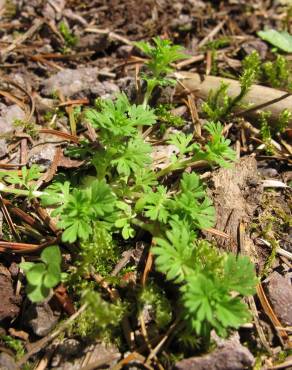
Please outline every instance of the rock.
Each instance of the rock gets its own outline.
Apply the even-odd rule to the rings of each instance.
[[[33,164],[35,164],[43,166],[47,169],[49,168],[54,158],[57,149],[56,144],[46,143],[47,144],[42,144],[35,146],[29,151],[28,163],[30,167]]]
[[[12,356],[11,357],[8,353],[2,352],[0,354],[0,369],[3,370],[19,370],[18,366],[17,366],[15,361]]]
[[[133,51],[133,46],[131,45],[124,45],[120,46],[117,50],[117,56],[121,58],[125,58],[125,59],[130,57]]]
[[[92,94],[96,96],[103,97],[108,97],[120,90],[119,89],[118,86],[108,81],[100,82],[98,80],[99,71],[98,68],[79,68],[77,69],[65,69],[52,76],[44,81],[43,82],[42,94],[49,96],[57,91],[60,91],[65,97],[78,98],[84,97]]]
[[[253,356],[247,348],[243,346],[240,342],[238,332],[229,339],[225,340],[218,344],[218,348],[209,354],[199,357],[193,357],[182,360],[176,363],[174,368],[177,370],[242,370],[247,368],[251,368],[255,361]]]
[[[259,168],[258,170],[261,175],[266,178],[274,178],[278,176],[279,176],[279,175],[278,171],[274,168]]]
[[[28,309],[24,315],[26,324],[33,330],[34,334],[42,337],[47,335],[56,325],[60,317],[60,313],[53,311],[50,305],[46,302],[43,303],[31,304]]]
[[[0,265],[0,303],[1,301],[0,308],[0,322],[6,320],[10,320],[14,318],[18,315],[20,309],[19,305],[21,298],[15,295],[12,282],[11,277],[9,272],[4,266]]]
[[[117,80],[118,87],[126,94],[130,101],[135,101],[137,97],[137,92],[135,79],[134,77],[126,76],[127,77],[123,77]]]
[[[107,34],[86,34],[86,35],[79,37],[78,40],[76,47],[79,50],[92,50],[97,53],[97,52],[101,52],[105,50],[109,45],[109,39]]]
[[[53,75],[49,78],[43,81],[42,93],[48,96],[56,92],[56,91],[60,91],[65,97],[71,97],[79,93],[85,93],[89,91],[92,86],[98,83],[98,68],[80,68],[78,69],[65,69]]]
[[[92,86],[91,91],[91,93],[102,98],[111,98],[115,96],[120,91],[119,87],[115,84],[113,83],[108,81],[104,81],[104,82],[96,84],[95,86]]]
[[[111,345],[106,345],[102,343],[98,343],[91,345],[82,348],[81,343],[76,340],[70,339],[64,341],[64,343],[60,344],[55,353],[51,361],[51,367],[56,370],[79,370],[82,366],[83,360],[85,356],[89,356],[89,361],[88,366],[94,363],[103,362],[103,358],[108,360],[102,365],[111,365],[108,367],[106,366],[105,368],[110,368],[115,365],[121,356],[118,350],[115,346]],[[108,362],[109,357],[110,355],[110,361]]]
[[[14,125],[15,120],[24,120],[25,118],[25,114],[23,110],[17,105],[13,105],[7,106],[3,104],[0,104],[0,137],[5,134],[7,135],[13,132],[15,128]],[[7,153],[7,146],[6,139],[1,137],[0,142],[0,158],[6,155]]]
[[[265,282],[265,286],[269,300],[274,311],[283,326],[292,326],[292,304],[291,306],[292,298],[292,287],[290,278],[282,276],[275,270],[268,278]]]
[[[83,350],[82,345],[78,340],[74,339],[65,339],[57,348],[51,361],[51,366],[55,368],[55,367],[59,367],[60,364],[66,362],[71,358],[75,357],[75,359],[72,359],[72,363],[71,361],[69,362],[73,365],[75,361],[79,363],[80,358],[82,358],[82,354]]]
[[[266,56],[268,49],[268,47],[266,43],[260,40],[251,40],[253,41],[248,41],[242,44],[242,49],[246,55],[248,55],[252,53],[253,51],[257,51],[258,52],[261,59],[263,60],[267,57]]]

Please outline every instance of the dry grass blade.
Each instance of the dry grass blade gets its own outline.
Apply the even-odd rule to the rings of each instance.
[[[267,316],[268,316],[272,323],[275,329],[278,334],[281,341],[287,348],[292,348],[292,344],[290,341],[289,343],[289,338],[287,332],[284,330],[278,330],[277,327],[281,327],[281,324],[273,310],[267,298],[263,289],[262,284],[258,284],[256,288],[258,297],[263,308]]]

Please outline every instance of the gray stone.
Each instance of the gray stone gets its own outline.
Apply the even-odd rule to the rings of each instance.
[[[119,87],[115,84],[111,82],[107,81],[104,81],[104,82],[96,84],[95,86],[92,86],[91,91],[91,93],[102,98],[112,98],[120,91]]]
[[[60,316],[60,312],[54,312],[48,303],[44,301],[44,303],[35,304],[31,304],[28,309],[25,313],[25,321],[29,327],[33,330],[34,334],[42,337],[47,335],[56,325],[58,321]]]
[[[0,354],[0,369],[3,370],[17,370],[19,369],[15,361],[8,353],[2,352]]]
[[[108,35],[104,34],[87,34],[83,36],[81,36],[78,40],[78,42],[76,48],[79,50],[93,50],[96,52],[101,52],[105,50],[109,45],[109,42]]]
[[[15,104],[16,105],[7,106],[3,104],[0,104],[0,158],[6,155],[7,153],[7,143],[5,137],[12,133],[15,129],[14,124],[16,120],[24,120],[25,118],[25,114],[23,110],[17,105]]]
[[[14,130],[14,124],[16,120],[24,120],[25,118],[25,114],[24,112],[18,105],[14,104],[15,105],[6,106],[2,105],[0,108],[0,134],[2,134],[10,132]]]
[[[216,344],[218,344],[218,348],[212,352],[206,355],[199,357],[193,357],[182,360],[176,363],[174,368],[177,370],[242,370],[247,368],[251,368],[255,361],[253,356],[247,348],[243,346],[240,342],[238,333],[237,333],[227,340],[220,341]]]
[[[56,144],[46,143],[47,144],[42,144],[35,146],[30,150],[29,154],[28,163],[30,167],[33,164],[41,165],[47,169],[51,164],[54,158],[57,149]]]
[[[129,58],[133,51],[133,46],[131,45],[124,45],[120,46],[117,50],[117,56],[123,58]]]
[[[88,366],[98,363],[99,361],[102,362],[110,357],[110,361],[103,364],[106,368],[110,368],[115,365],[121,356],[117,348],[113,345],[108,345],[101,343],[93,344],[83,348],[79,342],[75,340],[69,339],[60,344],[57,349],[51,361],[51,367],[55,370],[79,370],[82,366],[83,361],[85,356],[89,355],[90,360],[89,361]],[[110,365],[109,367],[106,365]]]
[[[56,92],[56,91],[60,91],[65,97],[83,97],[92,94],[101,97],[111,97],[115,93],[119,91],[118,86],[113,83],[107,81],[101,82],[98,81],[98,76],[99,72],[98,68],[80,68],[78,69],[65,69],[52,76],[44,81],[43,84],[42,93],[48,96]]]
[[[292,287],[290,278],[282,276],[276,271],[274,271],[265,282],[265,286],[267,291],[267,294],[273,309],[280,321],[283,326],[292,326]]]

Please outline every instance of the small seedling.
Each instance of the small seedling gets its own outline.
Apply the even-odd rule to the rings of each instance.
[[[17,186],[17,188],[13,188],[7,187],[2,183],[0,183],[0,191],[11,193],[18,195],[28,196],[30,199],[40,195],[41,193],[36,190],[37,188],[35,181],[39,179],[41,175],[41,168],[37,165],[33,164],[30,168],[22,167],[20,177],[17,171],[8,173],[3,171],[3,176],[0,170],[0,177],[4,177],[5,182],[9,183]]]
[[[175,80],[167,77],[167,75],[173,71],[173,69],[170,64],[181,59],[185,59],[189,57],[187,54],[183,53],[183,48],[177,45],[173,45],[169,40],[165,40],[158,37],[154,37],[153,40],[154,46],[147,42],[136,42],[135,44],[146,56],[150,58],[146,65],[149,71],[143,75],[142,74],[142,79],[147,82],[147,87],[143,104],[145,107],[148,103],[152,93],[154,89],[158,86],[166,86],[175,84]]]
[[[61,261],[62,259],[59,247],[57,246],[51,246],[44,249],[40,257],[42,262],[37,263],[29,262],[24,262],[20,264],[20,268],[25,271],[26,277],[28,283],[27,288],[27,294],[29,299],[33,302],[38,302],[42,301],[50,295],[51,289],[57,285],[61,280]]]
[[[59,30],[63,37],[66,44],[66,46],[70,48],[75,46],[77,44],[78,40],[78,39],[71,31],[67,24],[63,21],[61,21],[59,25]]]

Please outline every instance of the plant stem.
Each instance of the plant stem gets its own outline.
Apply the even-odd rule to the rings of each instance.
[[[34,191],[19,189],[11,188],[6,186],[2,183],[0,183],[0,192],[8,193],[17,195],[30,196],[32,195],[36,197],[39,197],[45,194],[46,193],[38,191]]]
[[[133,218],[132,220],[131,218],[131,223],[136,226],[137,226],[146,231],[150,232],[153,236],[157,236],[159,233],[158,228],[159,226],[155,224],[148,224],[142,221],[137,218]]]

